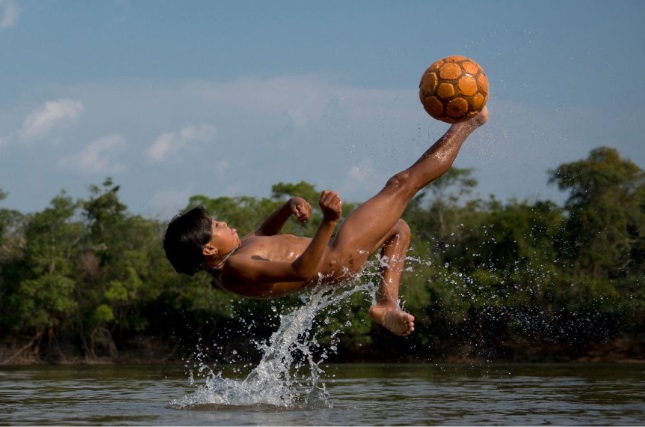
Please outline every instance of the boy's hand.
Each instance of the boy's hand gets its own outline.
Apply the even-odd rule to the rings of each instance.
[[[303,223],[310,219],[312,209],[310,204],[307,201],[300,197],[293,197],[290,201],[291,211],[298,221]]]
[[[321,195],[319,203],[323,214],[323,219],[330,221],[335,221],[339,220],[342,214],[342,201],[337,193],[329,190],[324,190]]]

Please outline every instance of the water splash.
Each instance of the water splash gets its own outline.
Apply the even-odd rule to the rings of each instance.
[[[281,316],[279,326],[266,343],[255,343],[262,356],[259,364],[242,380],[224,377],[221,370],[216,372],[198,356],[199,365],[198,374],[205,377],[204,383],[198,386],[194,392],[179,399],[173,399],[169,404],[174,407],[185,408],[206,405],[239,406],[266,405],[288,409],[296,408],[331,407],[323,378],[324,372],[320,364],[337,349],[334,343],[322,352],[316,351],[322,348],[317,339],[317,330],[314,323],[318,314],[324,311],[327,316],[335,314],[342,306],[342,302],[358,292],[368,291],[374,300],[374,284],[363,279],[360,283],[356,280],[338,287],[321,286],[301,295],[302,305]],[[194,385],[194,378],[191,370],[190,383]]]

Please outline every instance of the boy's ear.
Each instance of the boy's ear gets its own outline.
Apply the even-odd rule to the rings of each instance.
[[[209,243],[208,242],[203,248],[202,252],[204,256],[216,256],[219,252],[219,251],[216,247]]]

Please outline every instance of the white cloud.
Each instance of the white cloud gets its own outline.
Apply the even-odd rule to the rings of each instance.
[[[74,155],[64,158],[59,161],[59,165],[61,168],[73,170],[83,173],[92,174],[110,174],[122,171],[125,168],[120,164],[111,160],[111,154],[126,147],[127,143],[124,137],[116,134],[105,136],[93,141],[82,150]]]
[[[371,159],[367,158],[368,159],[363,159],[360,163],[352,165],[349,170],[348,174],[349,178],[350,178],[356,181],[361,182],[365,181],[367,176],[369,176],[372,172],[373,167],[373,163]]]
[[[189,198],[194,194],[189,190],[180,191],[174,190],[165,190],[155,193],[151,200],[152,211],[164,219],[171,218],[187,205]]]
[[[41,139],[46,137],[55,129],[65,127],[74,122],[78,119],[85,108],[80,101],[68,98],[64,98],[56,101],[48,101],[31,112],[24,120],[21,128],[18,132],[18,137],[24,141],[31,141]]]
[[[20,9],[18,8],[13,0],[0,0],[0,30],[10,28],[14,26],[20,13]]]
[[[179,151],[193,142],[208,141],[212,140],[217,130],[212,125],[203,124],[198,126],[187,126],[183,128],[178,132],[167,132],[157,137],[153,143],[146,151],[146,155],[149,160],[153,162],[159,162],[165,160],[169,154]]]
[[[306,114],[302,111],[291,108],[287,110],[286,114],[290,121],[295,127],[300,128],[304,127],[308,125],[310,121]]]

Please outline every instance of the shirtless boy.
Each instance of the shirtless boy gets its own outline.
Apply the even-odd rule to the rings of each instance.
[[[399,336],[406,336],[414,332],[414,317],[399,307],[399,285],[410,240],[410,229],[401,217],[408,204],[417,192],[446,172],[451,166],[468,136],[488,120],[488,111],[485,109],[476,116],[464,122],[453,124],[411,167],[390,177],[383,189],[350,213],[334,236],[334,232],[341,217],[342,200],[335,192],[327,190],[322,192],[319,203],[324,218],[312,239],[278,233],[292,213],[299,221],[306,221],[311,213],[311,206],[303,199],[294,197],[269,216],[255,232],[240,238],[235,229],[222,222],[211,218],[205,209],[199,207],[176,217],[169,224],[164,241],[164,247],[167,257],[177,272],[192,275],[201,270],[209,272],[219,286],[228,291],[250,298],[275,298],[317,285],[340,283],[361,272],[368,259],[380,249],[384,260],[377,302],[368,309],[371,319]]]

